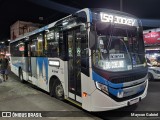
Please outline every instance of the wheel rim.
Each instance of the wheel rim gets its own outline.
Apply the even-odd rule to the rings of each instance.
[[[62,97],[63,95],[63,88],[61,84],[59,84],[56,88],[56,96],[58,97]]]

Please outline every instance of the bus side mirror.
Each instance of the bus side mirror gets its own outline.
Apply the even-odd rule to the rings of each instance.
[[[89,45],[90,49],[96,49],[97,41],[97,33],[94,31],[90,31],[89,34]]]

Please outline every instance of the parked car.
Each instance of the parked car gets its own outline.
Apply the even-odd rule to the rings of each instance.
[[[158,80],[159,79],[160,81],[160,67],[150,66],[148,64],[148,79],[151,80],[157,79]]]

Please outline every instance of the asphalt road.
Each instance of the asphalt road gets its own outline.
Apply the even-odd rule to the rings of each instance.
[[[152,81],[149,82],[149,87],[147,97],[140,102],[139,104],[122,108],[117,110],[112,111],[100,112],[93,113],[87,112],[77,107],[72,104],[65,101],[60,101],[54,98],[50,97],[47,93],[28,83],[24,84],[20,82],[18,77],[13,74],[11,74],[8,81],[6,82],[1,82],[1,79],[0,82],[0,111],[55,111],[53,112],[46,112],[43,114],[47,114],[51,117],[43,118],[40,118],[45,120],[48,119],[57,119],[55,120],[67,119],[71,120],[73,119],[79,119],[90,120],[97,119],[95,120],[102,119],[111,120],[115,119],[122,120],[132,120],[136,119],[145,120],[147,119],[152,120],[159,120],[160,118],[160,80]],[[154,113],[158,112],[159,110],[159,117],[130,117],[132,112],[133,113],[144,114],[153,112]],[[57,117],[52,117],[55,113]],[[11,118],[17,120],[21,118]],[[6,119],[7,118],[0,118],[0,120]],[[75,118],[75,114],[79,114]],[[57,111],[61,111],[62,112],[57,112]],[[75,111],[77,112],[72,112]],[[32,119],[34,118],[29,118]]]

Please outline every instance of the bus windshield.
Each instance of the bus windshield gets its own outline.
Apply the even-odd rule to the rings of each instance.
[[[97,43],[98,43],[95,51],[92,52],[94,52],[93,57],[93,62],[94,66],[104,70],[111,71],[125,71],[135,69],[142,67],[143,67],[147,64],[145,63],[144,50],[144,46],[142,37],[140,37],[140,31],[139,27],[133,26],[127,26],[121,27],[114,25],[106,25],[108,26],[104,29],[97,29],[98,39]]]

